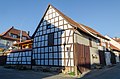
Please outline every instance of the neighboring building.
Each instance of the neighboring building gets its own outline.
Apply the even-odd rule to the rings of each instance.
[[[114,63],[115,64],[120,62],[120,49],[117,47],[111,44],[110,43],[110,47],[114,57],[114,59],[112,59],[112,63],[113,61]]]
[[[99,42],[99,39],[93,34],[88,30],[81,24],[74,21],[62,13],[54,7],[50,5],[49,5],[37,28],[34,33],[32,37],[33,39],[33,56],[34,66],[59,67],[59,68],[61,67],[65,72],[69,72],[74,71],[72,72],[79,70],[81,73],[91,68],[91,65],[96,64],[94,63],[99,64],[99,59],[97,43]]]
[[[8,65],[15,66],[19,66],[17,67],[21,66],[21,68],[27,67],[25,68],[31,68],[31,64],[32,50],[32,40],[27,40],[23,42],[19,42],[13,45],[16,46],[17,46],[18,49],[10,51],[6,53],[7,57],[7,59],[6,64]]]
[[[98,46],[99,53],[98,53],[100,60],[100,64],[103,66],[107,65],[111,65],[112,64],[111,61],[110,57],[111,59],[111,55],[110,48],[109,39],[104,36],[95,30],[87,26],[85,26],[87,30],[88,30],[93,34],[99,39]]]
[[[116,37],[115,38],[111,38],[113,39],[119,43],[120,43],[120,38]]]
[[[7,30],[7,31],[2,33],[1,35],[0,33],[0,54],[3,55],[3,53],[10,49],[14,49],[15,47],[14,48],[13,43],[16,43],[22,41],[20,42],[30,39],[30,35],[29,37],[28,33],[26,33],[26,31],[19,30],[14,28],[15,27],[11,27],[11,28]]]
[[[110,41],[110,47],[113,54],[114,59],[113,57],[111,61],[114,63],[114,64],[120,62],[120,45],[118,37],[116,40],[116,38],[112,38],[106,35],[105,37],[109,39]],[[117,43],[117,41],[118,41],[118,42]]]
[[[12,45],[15,46],[19,49],[25,49],[32,48],[32,42],[34,41],[30,40],[26,40],[23,42],[19,42]]]

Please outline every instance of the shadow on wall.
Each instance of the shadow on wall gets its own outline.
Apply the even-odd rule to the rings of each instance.
[[[71,47],[71,44],[68,43],[69,39],[70,36],[66,37],[65,38],[66,34],[65,32],[67,32],[63,29],[64,27],[64,25],[59,25],[58,26],[59,23],[58,22],[51,24],[53,23],[48,22],[47,20],[43,20],[39,25],[39,27],[36,32],[36,35],[34,36],[33,57],[32,56],[33,60],[33,66],[41,66],[48,67],[52,68],[50,67],[54,67],[58,68],[56,67],[63,68],[58,70],[66,69],[65,68],[65,66],[71,66],[72,62],[71,60],[74,60],[69,57],[71,57],[70,52],[74,52],[70,50],[72,49],[71,48],[67,49],[67,47]],[[55,27],[56,23],[58,23],[57,25],[58,25],[57,27],[56,25]]]

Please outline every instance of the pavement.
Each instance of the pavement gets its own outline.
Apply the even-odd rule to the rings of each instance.
[[[54,73],[46,72],[37,72],[30,70],[23,70],[9,69],[3,68],[1,65],[0,67],[0,79],[76,79],[74,77],[66,76],[63,74]]]
[[[0,67],[0,79],[76,79],[78,78],[74,78],[76,77],[67,76],[63,74],[54,73],[46,72],[37,72],[30,70],[21,70],[11,69],[7,69],[1,66]],[[112,67],[100,69],[95,69],[82,76],[82,77],[77,79],[119,79],[120,79],[120,63]]]
[[[101,69],[96,69],[91,71],[85,75],[81,78],[79,79],[120,79],[120,63],[118,64],[115,65],[115,66]]]

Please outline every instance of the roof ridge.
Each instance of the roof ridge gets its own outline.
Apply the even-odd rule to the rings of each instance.
[[[103,36],[103,35],[98,32],[90,27],[83,24],[79,23],[75,21],[74,20],[67,16],[53,6],[52,6],[66,21],[72,25],[81,29],[82,31],[86,32],[91,35],[95,37],[98,38],[97,36],[95,36],[96,35],[91,33],[88,29],[86,28],[87,27],[95,31],[95,32],[97,32],[96,34],[101,36],[101,37],[105,39],[108,39]],[[83,26],[86,26],[86,27],[83,27]],[[71,22],[71,21],[73,21]],[[72,23],[73,22],[73,23]]]
[[[73,19],[67,16],[63,13],[61,11],[54,7],[54,6],[51,5],[58,13],[63,14],[61,16],[65,19],[67,18],[64,18],[64,16],[77,23],[76,21],[74,21]],[[63,15],[64,15],[64,16]],[[68,20],[67,21],[68,21]]]
[[[84,25],[85,28],[89,30],[89,31],[95,35],[96,35],[105,39],[108,40],[106,37],[99,32],[88,26],[86,26]]]
[[[64,19],[73,26],[80,28],[82,31],[86,32],[96,38],[97,38],[97,37],[84,27],[82,26],[83,25],[75,21],[69,17],[64,14],[53,6],[52,6]],[[85,25],[84,24],[84,26],[85,26]]]
[[[25,30],[21,30],[14,28],[14,29],[18,31],[27,32]]]
[[[88,30],[84,28],[78,23],[71,18],[62,13],[62,12],[53,6],[54,5],[49,4],[43,16],[42,17],[42,18],[38,26],[37,27],[37,28],[33,34],[32,37],[36,34],[35,33],[40,26],[39,26],[46,13],[50,6],[63,18],[72,26],[75,27],[77,27],[82,31],[90,35],[91,35],[96,38],[96,36],[91,34],[92,33],[88,32]]]
[[[7,30],[7,31],[2,33],[1,35],[3,36],[12,29],[15,27],[13,26],[11,27]]]

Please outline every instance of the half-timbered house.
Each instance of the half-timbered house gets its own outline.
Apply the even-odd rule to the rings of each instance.
[[[14,49],[13,44],[21,41],[21,42],[26,40],[30,39],[30,38],[29,34],[25,31],[17,29],[12,26],[11,28],[1,34],[0,35],[0,47],[1,51],[0,49],[0,55],[1,55],[5,54],[3,53],[10,49]]]
[[[18,47],[13,45],[15,43],[17,43],[21,41],[22,42],[26,40],[30,39],[30,38],[29,34],[25,31],[17,29],[12,26],[11,28],[1,34],[0,35],[0,65],[4,65],[6,62],[7,55],[6,57],[7,53],[11,52],[8,50],[14,50]]]
[[[27,41],[17,43],[12,45],[17,46],[17,49],[13,50],[10,51],[6,53],[7,57],[6,64],[7,65],[14,67],[18,68],[16,67],[23,68],[31,68],[31,64],[32,50],[32,40],[25,40]]]
[[[99,41],[97,37],[84,27],[85,26],[81,24],[74,21],[70,18],[65,15],[57,9],[51,5],[49,5],[40,22],[32,37],[33,39],[33,56],[32,58],[34,62],[34,67],[37,66],[55,67],[59,67],[63,68],[63,70],[68,72],[71,71],[73,72],[79,70],[81,73],[89,69],[90,69],[92,64],[99,63],[99,58],[98,53],[97,44]]]

